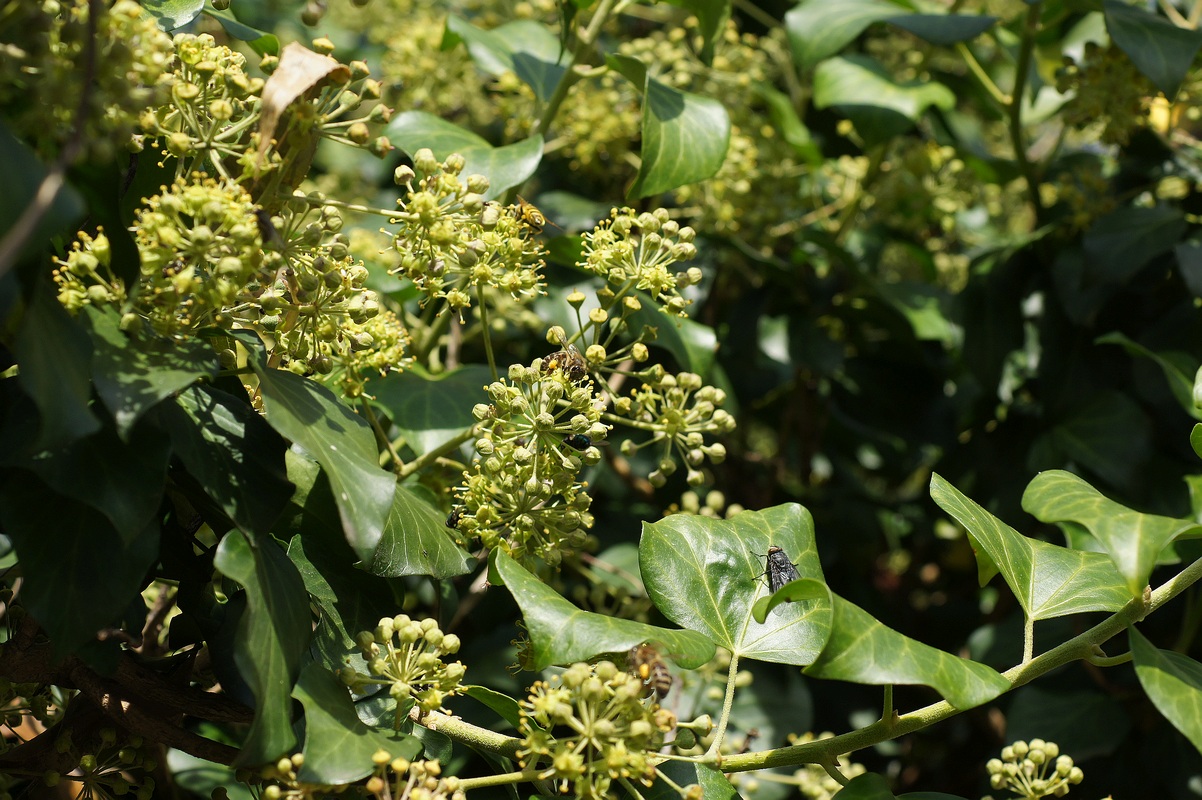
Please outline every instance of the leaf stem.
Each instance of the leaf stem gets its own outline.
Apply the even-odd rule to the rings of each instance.
[[[1033,658],[1034,634],[1033,630],[1034,622],[1033,618],[1024,613],[1023,650],[1022,663],[1026,664]]]
[[[476,429],[473,425],[451,439],[435,448],[419,456],[406,464],[398,470],[399,477],[403,479],[450,452],[451,452],[476,435]]]
[[[962,41],[956,44],[956,51],[960,54],[969,70],[981,86],[998,104],[1004,108],[1009,106],[1011,102],[1011,97],[1005,94],[996,84],[984,69],[972,51]]]
[[[378,443],[385,447],[392,461],[393,471],[399,473],[403,467],[403,463],[391,442],[382,427],[369,402],[366,398],[361,398],[361,407],[364,415],[376,435]]]
[[[476,292],[478,313],[480,318],[482,339],[484,344],[487,360],[491,373],[493,382],[499,380],[491,339],[488,312],[482,287],[477,283]]]
[[[712,763],[717,761],[720,756],[720,749],[730,717],[733,706],[735,687],[739,658],[737,653],[732,652],[726,684],[726,688],[723,706],[712,743],[705,754],[705,761]]]

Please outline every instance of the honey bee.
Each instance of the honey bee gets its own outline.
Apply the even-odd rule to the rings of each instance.
[[[541,234],[547,223],[545,215],[535,206],[519,196],[516,208],[516,214],[517,218],[536,234]]]
[[[653,692],[657,701],[662,701],[670,690],[673,683],[673,677],[665,661],[656,648],[649,644],[644,643],[631,648],[628,654],[628,667],[631,674],[641,679],[645,688],[645,695]]]
[[[563,350],[553,353],[543,360],[543,372],[549,372],[558,369],[573,383],[578,383],[589,376],[588,362],[573,344],[567,344]]]

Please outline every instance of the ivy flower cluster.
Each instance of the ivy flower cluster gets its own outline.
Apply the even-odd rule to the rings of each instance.
[[[609,218],[582,236],[582,260],[577,265],[604,278],[615,288],[616,296],[625,296],[636,290],[647,292],[667,313],[683,316],[689,302],[679,294],[679,290],[702,281],[702,272],[696,267],[680,272],[671,269],[674,264],[695,258],[697,251],[693,243],[695,231],[670,219],[668,210],[661,208],[653,212],[638,213],[629,208],[614,208]]]
[[[688,468],[687,483],[694,487],[705,483],[706,477],[700,468],[706,459],[715,464],[725,461],[726,449],[720,442],[706,444],[706,436],[727,433],[735,428],[735,418],[719,406],[725,401],[725,391],[705,384],[696,373],[682,372],[675,375],[660,372],[657,377],[626,396],[614,399],[614,407],[617,413],[628,418],[632,427],[650,432],[650,437],[637,443],[629,439],[621,444],[622,455],[631,456],[643,448],[658,449],[658,465],[647,477],[655,487],[663,486],[677,468],[679,457]]]
[[[459,661],[447,663],[442,659],[459,651],[460,641],[456,635],[442,633],[434,619],[414,620],[403,614],[390,618],[382,618],[374,631],[363,631],[357,635],[356,642],[367,664],[367,673],[361,673],[350,666],[339,669],[339,676],[353,691],[360,692],[372,685],[388,686],[390,695],[397,703],[394,725],[398,728],[408,710],[410,699],[425,713],[441,708],[444,698],[457,693],[466,669]]]
[[[576,663],[548,681],[537,681],[521,704],[519,729],[523,742],[518,754],[521,767],[540,770],[539,778],[555,782],[560,792],[589,800],[607,798],[613,781],[634,780],[650,786],[655,776],[655,752],[676,723],[675,714],[654,704],[643,703],[643,681],[605,660],[594,665]]]
[[[477,405],[473,410],[481,432],[475,446],[480,457],[465,475],[465,485],[459,488],[460,505],[457,526],[467,536],[477,537],[489,549],[498,548],[528,566],[540,561],[556,567],[564,554],[581,548],[594,519],[588,510],[592,500],[576,480],[584,465],[597,463],[602,458],[595,443],[607,436],[608,428],[600,419],[605,402],[595,396],[590,380],[580,372],[582,357],[565,350],[546,359],[535,360],[531,366],[511,365],[507,381],[497,381],[486,388],[492,403]]]
[[[996,758],[988,760],[986,767],[991,788],[1007,790],[1023,800],[1036,800],[1049,796],[1062,797],[1068,794],[1072,785],[1080,784],[1084,777],[1083,771],[1074,765],[1071,757],[1061,754],[1057,744],[1039,739],[1033,739],[1029,742],[1019,740],[1003,748],[1000,759]]]
[[[399,210],[393,221],[399,225],[393,244],[402,257],[396,272],[410,279],[430,299],[441,299],[460,317],[485,287],[492,287],[517,299],[532,298],[542,291],[543,248],[536,238],[542,228],[521,205],[507,207],[483,200],[490,183],[483,175],[460,176],[466,163],[462,156],[453,153],[442,163],[425,147],[414,154],[414,168],[424,175],[419,181],[412,167],[398,167],[394,179],[408,194],[398,201]]]
[[[366,782],[364,788],[367,793],[378,800],[465,800],[466,794],[459,787],[459,779],[454,776],[443,777],[441,765],[438,759],[413,761],[402,758],[392,758],[390,754],[381,750],[372,757],[375,767],[373,774]]]
[[[793,779],[797,786],[800,794],[807,800],[831,800],[843,787],[820,764],[806,764],[793,773]],[[836,762],[839,772],[849,780],[868,772],[863,764],[852,761],[847,754],[837,756]],[[824,732],[815,736],[811,731],[799,736],[790,734],[787,738],[790,745],[804,744],[817,740],[832,738],[834,734],[830,732]]]
[[[158,762],[151,754],[142,737],[136,735],[125,738],[119,738],[117,731],[111,728],[102,728],[99,732],[99,740],[94,753],[85,753],[80,756],[77,769],[72,772],[70,779],[82,785],[79,797],[108,797],[129,796],[138,800],[149,800],[154,796],[155,782],[151,775],[158,767]]]
[[[6,4],[0,17],[0,108],[15,134],[33,143],[43,156],[50,157],[73,135],[97,158],[110,158],[128,143],[143,109],[160,101],[166,91],[162,79],[172,63],[172,42],[134,0],[94,4],[102,13],[90,22],[88,0],[30,0]],[[87,80],[81,80],[81,69],[86,69],[92,22],[95,26],[93,61]],[[83,131],[75,131],[81,110],[86,121]]]
[[[1056,87],[1059,92],[1073,95],[1062,110],[1063,122],[1079,129],[1098,128],[1101,140],[1106,143],[1125,145],[1135,130],[1147,124],[1151,100],[1158,93],[1150,81],[1136,67],[1125,53],[1115,45],[1103,46],[1091,41],[1086,42],[1081,63],[1067,56],[1056,75]]]
[[[259,778],[265,782],[271,782],[264,786],[260,794],[262,800],[310,800],[314,798],[327,796],[337,788],[331,785],[307,783],[299,780],[299,773],[305,762],[303,753],[297,753],[290,756],[281,757],[276,763],[265,766],[259,772]]]

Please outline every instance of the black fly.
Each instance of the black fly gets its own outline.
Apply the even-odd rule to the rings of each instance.
[[[766,572],[768,579],[770,593],[774,593],[788,583],[801,578],[794,563],[789,558],[782,548],[775,546],[770,546],[766,556]]]

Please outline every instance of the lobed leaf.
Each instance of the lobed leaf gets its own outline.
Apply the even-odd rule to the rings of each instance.
[[[901,116],[910,123],[917,121],[930,105],[947,111],[955,105],[955,95],[945,86],[935,81],[911,81],[903,84],[895,82],[878,62],[863,56],[848,56],[827,59],[814,72],[814,104],[817,109],[836,107],[852,113],[856,108],[883,109]]]
[[[931,479],[931,496],[939,506],[966,528],[976,554],[981,586],[1000,571],[1028,618],[1036,620],[1092,611],[1115,611],[1123,607],[1131,598],[1123,579],[1109,558],[1101,554],[1072,550],[1023,536],[961,493],[936,473]]]
[[[492,381],[492,371],[486,366],[472,364],[438,375],[430,375],[418,369],[409,369],[388,375],[372,384],[377,404],[386,409],[394,425],[415,453],[423,454],[440,446],[461,433],[476,422],[471,410],[475,404],[488,400],[483,387]]]
[[[1135,628],[1130,627],[1129,638],[1136,676],[1152,703],[1169,722],[1188,739],[1195,748],[1202,752],[1202,664],[1184,654],[1158,649]]]
[[[1140,597],[1162,550],[1174,540],[1185,534],[1202,534],[1202,523],[1137,512],[1107,498],[1082,479],[1066,471],[1054,470],[1041,473],[1028,485],[1023,497],[1023,509],[1044,522],[1075,522],[1084,526],[1103,546],[1125,581],[1130,597]]]
[[[566,664],[589,659],[599,654],[623,654],[632,647],[645,642],[655,643],[665,655],[686,669],[697,668],[714,657],[715,647],[704,637],[690,630],[674,630],[581,610],[501,551],[495,549],[490,557],[490,579],[507,587],[522,611],[530,641],[530,664],[524,668],[540,670],[554,664]]]
[[[390,510],[384,524],[383,534],[371,558],[365,562],[367,571],[375,575],[390,577],[413,575],[427,575],[439,580],[467,573],[474,562],[449,536],[444,515],[409,487],[397,484]]]
[[[687,629],[697,631],[741,657],[797,665],[813,663],[830,636],[832,609],[829,600],[809,600],[783,606],[763,624],[754,620],[752,610],[758,595],[766,593],[763,558],[770,546],[781,546],[789,557],[795,558],[799,576],[824,583],[809,512],[798,504],[787,504],[760,511],[744,511],[725,521],[678,513],[654,523],[645,523],[639,553],[644,583],[656,607],[669,619]]]

